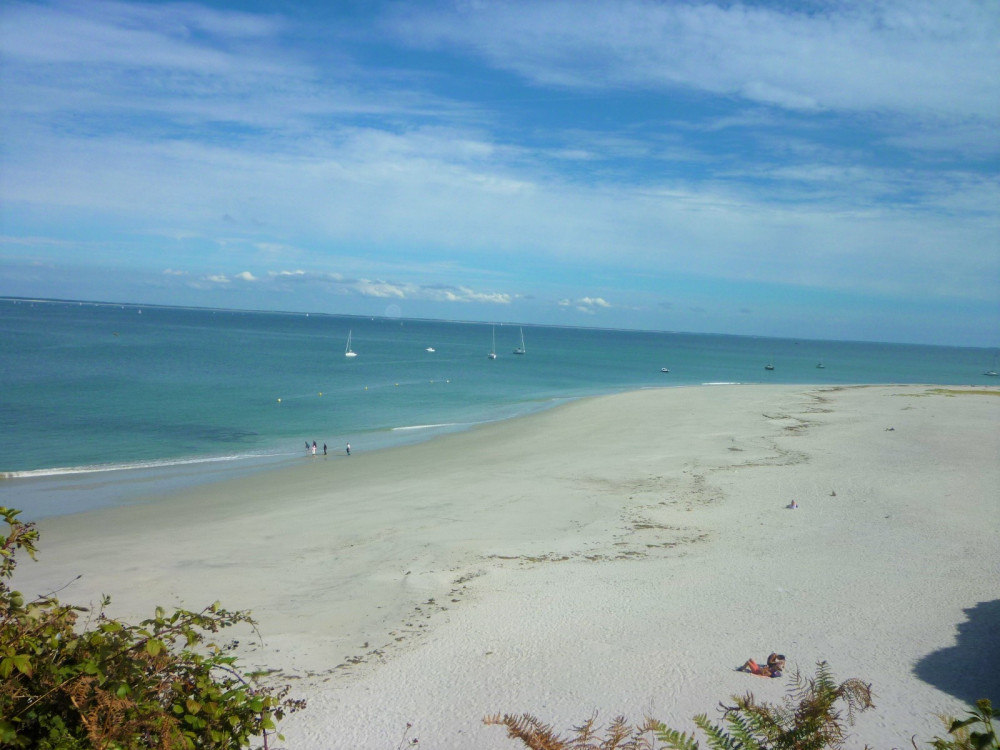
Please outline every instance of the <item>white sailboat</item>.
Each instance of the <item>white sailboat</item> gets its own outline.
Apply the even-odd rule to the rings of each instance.
[[[351,345],[352,331],[349,331],[345,352],[345,357],[357,357],[356,353],[351,349]]]
[[[1000,354],[996,354],[994,357],[993,364],[992,368],[984,371],[984,375],[994,377],[998,377],[997,366],[997,361]]]
[[[495,339],[495,325],[492,328],[492,347],[490,352],[488,356],[489,359],[494,360],[497,358],[496,352]]]
[[[526,354],[526,351],[523,334],[523,328],[520,328],[520,334],[521,342],[520,347],[514,349],[513,353],[517,355],[522,355]]]

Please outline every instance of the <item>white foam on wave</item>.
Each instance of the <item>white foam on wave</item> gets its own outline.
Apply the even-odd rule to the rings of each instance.
[[[391,432],[402,431],[407,431],[429,429],[452,427],[464,426],[464,423],[440,423],[436,424],[415,425],[407,426],[403,426],[391,428]]]
[[[134,470],[157,469],[189,465],[230,462],[249,459],[293,454],[275,453],[273,454],[240,454],[221,456],[195,457],[179,459],[167,459],[140,461],[129,463],[46,468],[20,471],[0,472],[0,479],[12,479],[35,478],[124,471]]]

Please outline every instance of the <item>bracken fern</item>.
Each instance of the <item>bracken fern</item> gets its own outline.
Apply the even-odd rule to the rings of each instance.
[[[854,678],[836,684],[826,662],[818,662],[815,678],[805,678],[796,670],[788,693],[780,704],[758,703],[751,693],[733,697],[734,706],[721,705],[722,723],[711,722],[704,713],[694,717],[694,723],[704,736],[707,747],[713,750],[840,750],[846,737],[846,726],[854,723],[855,714],[873,708],[871,685]],[[596,714],[574,730],[570,738],[564,739],[556,734],[551,727],[530,714],[515,716],[498,714],[484,719],[485,724],[506,726],[510,738],[520,739],[530,750],[701,750],[697,736],[672,729],[660,721],[650,718],[633,727],[621,716],[611,721],[602,740],[597,735]],[[846,718],[838,707],[842,702],[846,707]]]

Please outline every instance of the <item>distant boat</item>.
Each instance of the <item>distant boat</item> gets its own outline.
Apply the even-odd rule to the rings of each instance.
[[[669,369],[664,367],[665,368],[661,368],[660,371],[662,373],[669,373],[670,371]]]
[[[997,366],[997,361],[998,355],[994,356],[993,364],[992,368],[985,371],[983,374],[987,376],[994,377],[998,377]]]
[[[431,347],[427,347],[425,351],[432,353],[436,352],[435,348]]]
[[[821,363],[818,363],[816,366],[817,369],[825,369],[825,365]]]
[[[516,355],[522,355],[526,354],[526,349],[524,341],[523,332],[523,327],[520,330],[520,336],[521,342],[520,347],[514,349],[513,353]]]
[[[773,357],[770,362],[764,366],[764,369],[769,371],[773,371],[775,368],[773,362]]]
[[[349,331],[349,333],[345,350],[345,357],[357,357],[356,353],[351,349],[351,345],[352,331]]]
[[[492,346],[491,350],[488,355],[488,359],[495,360],[497,357],[496,353],[495,338],[495,325],[492,328]]]

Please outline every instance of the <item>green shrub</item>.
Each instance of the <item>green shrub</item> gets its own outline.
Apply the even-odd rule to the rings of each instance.
[[[946,720],[951,738],[936,737],[931,744],[934,750],[1000,750],[1000,743],[993,723],[993,719],[1000,719],[1000,711],[993,708],[990,700],[982,699],[977,701],[975,709],[968,711],[966,718],[961,720],[953,718]]]
[[[18,520],[19,511],[0,507],[0,516],[8,525],[8,534],[0,539],[0,746],[44,750],[171,748],[244,748],[258,737],[266,749],[276,721],[305,704],[287,697],[288,687],[275,688],[259,684],[261,675],[242,672],[229,647],[210,640],[216,633],[240,623],[256,629],[249,613],[224,610],[216,603],[197,612],[180,609],[168,613],[158,607],[153,617],[135,626],[107,616],[104,611],[110,600],[105,596],[98,612],[90,614],[86,608],[63,604],[51,595],[28,601],[8,584],[16,566],[16,552],[24,551],[34,560],[38,535],[35,525]]]

